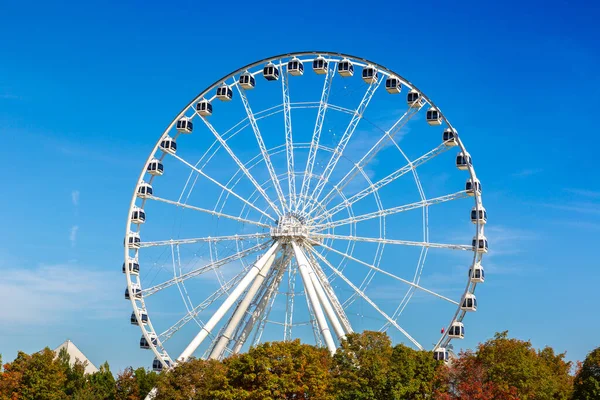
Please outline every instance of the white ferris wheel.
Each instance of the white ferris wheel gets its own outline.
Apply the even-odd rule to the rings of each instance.
[[[475,287],[485,279],[481,259],[489,247],[483,231],[488,216],[482,204],[481,189],[470,156],[456,130],[430,99],[410,82],[386,67],[359,57],[329,52],[301,52],[270,57],[240,68],[207,87],[176,116],[156,142],[137,181],[128,214],[123,269],[128,284],[124,295],[132,304],[131,323],[141,328],[140,347],[154,351],[153,369],[161,370],[192,356],[219,359],[265,341],[300,339],[334,351],[346,334],[356,331],[381,330],[417,349],[431,349],[436,359],[447,360],[452,348],[451,340],[465,338],[465,313],[476,311]]]

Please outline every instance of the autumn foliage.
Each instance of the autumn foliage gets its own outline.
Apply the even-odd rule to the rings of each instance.
[[[552,348],[534,349],[530,342],[511,338],[503,331],[473,350],[462,351],[447,364],[433,360],[431,352],[414,350],[401,344],[393,346],[386,334],[377,331],[349,335],[332,357],[326,349],[303,344],[298,341],[265,343],[252,348],[246,353],[232,356],[222,361],[193,359],[159,375],[141,368],[123,370],[115,379],[106,363],[95,374],[85,375],[83,363],[68,364],[68,356],[63,352],[57,357],[50,349],[31,355],[20,353],[14,361],[5,365],[0,375],[0,400],[38,399],[43,400],[77,399],[142,400],[152,388],[157,387],[156,400],[276,400],[283,399],[350,400],[413,400],[428,399],[453,400],[600,400],[600,348],[591,352],[573,376],[571,363],[565,360],[565,354],[556,354]]]

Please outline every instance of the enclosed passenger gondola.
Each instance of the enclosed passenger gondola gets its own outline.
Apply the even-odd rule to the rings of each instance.
[[[144,199],[148,197],[153,195],[153,189],[151,185],[143,181],[142,180],[138,186],[136,194],[137,194],[137,197]]]
[[[397,94],[401,92],[402,86],[401,82],[399,78],[395,76],[390,76],[386,79],[385,88],[386,86],[386,91],[391,94]]]
[[[177,121],[176,128],[178,132],[184,134],[188,134],[192,133],[193,129],[193,123],[191,119],[186,117],[183,117]]]
[[[426,117],[427,123],[431,126],[438,126],[442,124],[442,118],[441,114],[437,108],[433,107],[432,107],[427,110]]]
[[[468,179],[466,183],[465,188],[466,191],[469,196],[474,196],[476,192],[479,196],[482,192],[482,187],[478,179]]]
[[[446,361],[449,359],[449,355],[448,351],[444,348],[443,347],[439,347],[435,349],[434,348],[433,355],[434,359],[438,361]]]
[[[287,66],[287,70],[289,74],[295,76],[299,76],[303,75],[304,70],[304,66],[301,60],[300,60],[296,57],[293,58],[288,62]]]
[[[463,299],[462,303],[460,308],[464,311],[476,311],[477,309],[477,301],[475,295],[471,293],[467,293]]]
[[[255,88],[256,83],[254,77],[250,72],[246,71],[246,72],[242,73],[239,78],[239,83],[242,88],[246,90],[250,90]]]
[[[411,89],[407,94],[407,103],[409,107],[414,108],[419,108],[421,105],[421,94],[417,91],[413,89]]]
[[[128,248],[132,248],[136,249],[140,247],[140,242],[141,242],[139,233],[137,232],[131,231],[127,234],[126,239],[126,245]]]
[[[443,133],[443,141],[446,146],[449,147],[457,146],[458,142],[456,132],[453,128],[446,128]]]
[[[155,158],[154,158],[148,163],[147,168],[147,172],[152,175],[155,176],[161,176],[164,172],[164,168],[162,163],[159,159]]]
[[[479,206],[479,210],[475,207],[472,208],[471,213],[471,222],[477,224],[477,223],[486,224],[487,220],[487,212],[483,206]]]
[[[142,324],[144,325],[148,323],[148,315],[145,310],[141,309],[140,308],[139,314],[140,312],[140,319]],[[132,312],[131,316],[130,321],[132,325],[139,325],[138,321],[136,317],[135,312]]]
[[[141,224],[145,222],[146,217],[145,213],[143,209],[139,207],[135,207],[132,209],[131,216],[131,223],[136,224]]]
[[[272,62],[268,62],[263,69],[263,77],[269,81],[273,81],[278,80],[279,76],[279,69]]]
[[[160,359],[156,358],[154,359],[153,364],[153,371],[156,372],[161,372],[163,369],[163,361],[165,365],[166,363],[166,367],[169,368],[172,366],[172,362],[170,358],[167,357],[169,356],[163,355],[163,360],[162,362]]]
[[[372,65],[368,65],[362,69],[362,78],[366,83],[371,84],[377,82],[378,77],[378,73],[376,68]]]
[[[131,298],[132,297],[136,299],[140,299],[142,296],[141,292],[141,288],[138,283],[133,283],[131,289],[131,294],[128,287],[125,290],[125,299],[130,300]]]
[[[226,84],[224,83],[218,87],[216,91],[216,96],[219,100],[224,101],[231,101],[233,96],[233,92],[232,89]]]
[[[158,346],[158,340],[155,333],[149,332],[148,335],[150,339],[150,342],[147,340],[145,336],[142,336],[140,340],[140,348],[145,349],[150,349],[150,343],[155,347]]]
[[[122,266],[122,271],[125,275],[126,271],[126,267],[127,268],[129,269],[129,273],[133,275],[138,275],[140,270],[140,267],[137,259],[135,258],[129,258],[128,262],[126,263],[124,262]]]
[[[480,263],[476,263],[474,268],[470,268],[469,271],[469,277],[471,282],[476,283],[483,283],[485,280],[485,273],[483,268]]]
[[[327,60],[323,57],[322,56],[318,56],[317,58],[313,60],[313,70],[318,74],[327,74],[328,64]]]
[[[487,253],[488,251],[488,242],[485,236],[484,235],[480,235],[478,239],[475,236],[472,241],[472,245],[474,250],[479,253]]]
[[[472,160],[470,155],[466,152],[461,152],[457,154],[456,161],[456,165],[459,170],[468,170],[468,168],[472,166]]]
[[[177,150],[177,145],[174,139],[168,135],[162,139],[160,145],[161,150],[164,152],[171,154],[175,154]]]
[[[338,73],[343,77],[349,77],[353,76],[354,72],[354,67],[351,61],[345,58],[343,60],[338,63]]]
[[[448,334],[449,338],[458,339],[464,339],[465,332],[464,325],[462,322],[454,321],[449,329]]]
[[[201,99],[196,105],[196,110],[199,115],[203,117],[207,117],[212,115],[213,110],[213,106],[212,105],[208,100],[204,99]]]

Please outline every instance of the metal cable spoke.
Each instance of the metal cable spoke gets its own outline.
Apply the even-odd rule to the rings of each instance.
[[[466,251],[473,251],[473,246],[471,245],[446,244],[426,242],[422,242],[390,239],[354,236],[339,235],[331,234],[323,234],[316,233],[309,235],[313,238],[324,238],[346,240],[350,241],[369,242],[376,243],[400,245],[433,248],[441,248]]]
[[[236,241],[249,240],[265,238],[270,237],[270,233],[255,233],[253,234],[249,234],[221,236],[193,238],[179,239],[172,239],[159,241],[155,241],[139,242],[139,248],[172,245],[191,244],[205,242]]]
[[[382,316],[416,346],[419,350],[423,350],[423,348],[418,341],[415,340],[409,333],[399,326],[397,322],[392,319],[382,310],[362,291],[357,287],[343,274],[336,268],[327,261],[327,259],[322,256],[317,252],[313,251],[316,255],[319,258],[338,276],[360,296],[378,312]]]

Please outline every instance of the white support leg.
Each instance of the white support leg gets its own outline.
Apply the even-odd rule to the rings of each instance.
[[[225,330],[219,338],[212,351],[210,354],[209,358],[214,359],[218,359],[225,348],[229,343],[233,334],[237,328],[245,314],[252,300],[261,287],[273,264],[277,252],[273,252],[263,266],[249,288],[243,300],[241,301],[231,317]]]
[[[223,317],[244,291],[256,277],[259,273],[264,265],[270,258],[272,254],[276,253],[279,247],[279,243],[275,242],[270,248],[253,266],[242,280],[220,307],[181,354],[178,359],[178,361],[186,361],[195,351]]]
[[[345,333],[343,328],[322,286],[314,270],[313,266],[309,263],[308,265],[309,275],[315,289],[320,302],[323,306],[325,313],[327,317],[331,323],[335,333],[339,341],[345,339]]]
[[[310,276],[310,264],[301,248],[295,242],[291,242],[293,247],[298,264],[300,273],[302,278],[306,293],[310,301],[322,335],[328,348],[332,354],[336,352],[336,346],[329,328],[315,288]]]

